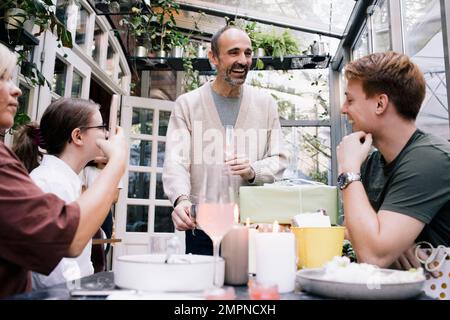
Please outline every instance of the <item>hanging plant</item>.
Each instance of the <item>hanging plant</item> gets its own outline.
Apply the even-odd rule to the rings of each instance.
[[[57,37],[57,39],[64,47],[73,48],[72,35],[67,29],[64,23],[57,17],[55,12],[56,8],[52,0],[4,0],[0,6],[0,10],[4,11],[5,15],[0,19],[6,19],[6,12],[16,9],[22,9],[13,15],[13,19],[17,21],[29,20],[39,27],[38,32],[34,34],[35,37],[39,36],[44,32],[48,30],[54,31]],[[23,29],[23,24],[17,23],[16,27]]]
[[[25,29],[23,21],[31,21],[33,25],[38,26],[38,31],[33,34],[36,38],[44,32],[48,30],[52,31],[57,35],[58,47],[66,47],[73,48],[72,34],[67,29],[65,25],[56,15],[55,11],[56,7],[51,0],[4,0],[0,5],[0,10],[5,13],[3,17],[0,17],[0,20],[5,20],[8,16],[14,23],[14,28],[21,31]],[[50,83],[44,76],[38,68],[36,64],[29,60],[33,46],[26,44],[19,34],[12,39],[8,36],[9,42],[5,44],[18,54],[18,63],[27,82],[32,85],[46,85],[50,86]],[[8,28],[6,32],[10,32]]]
[[[183,65],[184,71],[183,86],[184,92],[188,92],[199,88],[201,84],[200,79],[199,71],[194,69],[192,61],[196,57],[197,49],[191,42],[185,48],[185,55],[183,58]]]
[[[0,11],[5,13],[0,19],[5,24],[8,42],[4,44],[11,48],[17,55],[17,62],[26,81],[32,86],[41,86],[48,85],[50,88],[50,83],[38,68],[38,66],[30,59],[33,46],[25,43],[25,39],[21,36],[24,31],[25,21],[30,21],[31,26],[38,26],[38,31],[33,34],[36,38],[48,30],[54,32],[57,38],[58,43],[58,47],[64,47],[73,48],[72,35],[67,29],[65,25],[56,15],[56,8],[52,0],[3,0],[0,4]],[[14,122],[13,127],[8,130],[11,135],[18,127],[31,121],[30,117],[25,112],[17,112],[14,118]],[[13,22],[13,29],[20,31],[13,36],[10,36],[11,29],[11,25],[7,26],[6,17],[9,23]]]

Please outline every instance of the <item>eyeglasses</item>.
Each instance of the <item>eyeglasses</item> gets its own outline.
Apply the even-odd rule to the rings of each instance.
[[[108,125],[104,124],[103,125],[95,126],[86,126],[78,127],[82,130],[85,130],[94,128],[101,129],[106,133],[108,130]]]

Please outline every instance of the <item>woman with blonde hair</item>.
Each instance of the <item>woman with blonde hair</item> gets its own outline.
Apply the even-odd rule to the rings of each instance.
[[[127,149],[122,129],[117,127],[116,134],[110,140],[96,139],[95,143],[108,159],[107,165],[91,187],[74,201],[68,203],[51,193],[45,193],[32,181],[23,165],[14,153],[0,141],[0,298],[31,290],[30,270],[48,275],[57,265],[63,257],[75,257],[80,255],[88,242],[99,228],[112,204],[115,189],[126,167]],[[13,124],[21,92],[12,79],[17,58],[4,46],[0,44],[0,129],[9,129]]]

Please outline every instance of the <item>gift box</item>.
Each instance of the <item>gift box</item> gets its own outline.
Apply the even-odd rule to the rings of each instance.
[[[337,187],[333,186],[319,185],[306,185],[284,186],[267,185],[265,186],[244,186],[240,187],[240,207],[241,221],[245,221],[248,217],[252,223],[273,223],[276,219],[279,223],[286,224],[290,224],[294,216],[300,213],[306,213],[315,212],[323,208],[329,216],[332,224],[335,225],[338,223],[338,192]]]

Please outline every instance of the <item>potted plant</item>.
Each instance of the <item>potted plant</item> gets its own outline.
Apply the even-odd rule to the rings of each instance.
[[[299,54],[300,52],[296,38],[295,40],[292,36],[287,29],[281,35],[277,35],[273,30],[272,33],[259,33],[255,35],[256,41],[259,47],[264,48],[267,55],[280,58],[281,62],[285,55],[292,55]]]
[[[71,33],[67,29],[62,21],[61,22],[55,14],[53,0],[4,0],[0,6],[0,10],[11,13],[12,11],[17,13],[12,17],[18,22],[16,25],[21,21],[30,20],[35,22],[33,23],[39,27],[39,31],[33,35],[39,36],[47,30],[54,30],[58,39],[64,47],[71,47],[73,46]],[[23,24],[18,26],[23,29]],[[20,11],[16,11],[19,7]]]
[[[174,57],[179,58],[183,57],[184,49],[188,44],[189,42],[189,38],[181,33],[180,31],[176,30],[172,30],[172,31],[169,35],[169,42],[171,49],[171,56]]]
[[[15,7],[16,8],[11,8],[7,9],[4,15],[5,25],[5,26],[7,30],[20,29],[20,27],[24,24],[26,16],[26,12],[23,9]]]
[[[17,30],[25,29],[26,22],[30,20],[32,25],[36,25],[38,29],[34,36],[39,36],[44,32],[48,30],[54,31],[59,42],[59,47],[63,46],[71,48],[73,46],[71,33],[68,31],[63,22],[58,19],[54,10],[54,5],[52,0],[3,0],[0,5],[0,11],[5,12],[10,12],[1,17],[0,19],[15,18]],[[26,44],[19,31],[15,37],[9,36],[7,45],[18,54],[18,64],[21,68],[26,80],[33,85],[49,85],[49,81],[47,81],[35,64],[29,60],[30,54],[33,46]],[[20,21],[25,21],[25,23],[19,24]],[[7,29],[7,33],[13,31]],[[18,8],[21,10],[13,10]]]
[[[142,12],[142,9],[135,7],[131,7],[131,14],[125,15],[123,17],[119,22],[119,26],[126,28],[127,36],[128,48],[130,48],[130,41],[134,40],[136,44],[134,48],[134,55],[139,57],[143,57],[147,56],[148,46],[146,40],[149,39],[148,32],[149,28],[150,18],[147,14]]]
[[[158,0],[155,5],[152,2],[151,10],[152,12],[150,20],[150,30],[151,38],[156,42],[154,48],[157,52],[157,56],[161,57],[165,57],[167,50],[171,49],[170,41],[172,32],[176,31],[176,23],[174,15],[179,13],[178,9],[180,8],[179,4],[172,0]]]
[[[262,44],[260,35],[262,34],[259,30],[257,23],[253,21],[254,22],[246,22],[244,26],[242,27],[244,30],[248,35],[251,41],[254,54],[255,57],[259,58],[265,56],[265,51],[263,47],[262,49]]]

